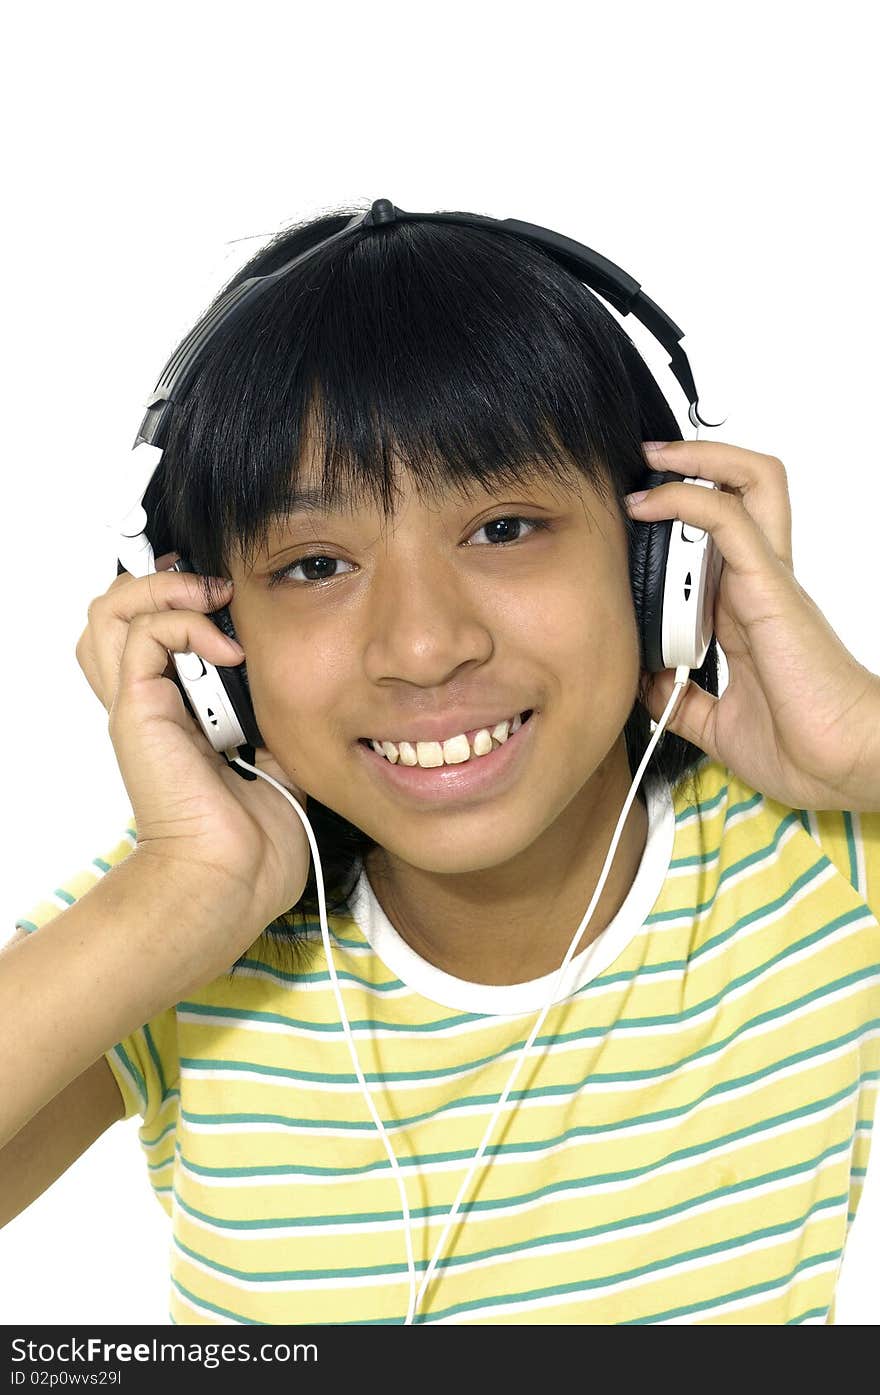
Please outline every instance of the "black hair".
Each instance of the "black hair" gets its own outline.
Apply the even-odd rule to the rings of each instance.
[[[504,231],[443,224],[401,222],[361,229],[323,249],[283,277],[204,353],[186,396],[173,415],[162,460],[144,499],[154,553],[179,552],[204,576],[225,576],[233,550],[249,564],[271,523],[287,509],[292,478],[307,453],[319,462],[324,504],[332,508],[339,488],[361,494],[389,515],[394,509],[398,464],[412,476],[423,496],[451,485],[511,485],[541,469],[565,485],[585,477],[604,501],[617,500],[631,549],[637,526],[621,502],[646,473],[641,441],[682,439],[674,414],[629,335],[596,295],[544,252]],[[308,809],[324,868],[328,912],[343,909],[373,840],[310,795]],[[350,206],[284,229],[242,267],[211,303],[247,278],[270,272],[339,231],[360,210]],[[292,964],[303,966],[320,925],[314,864],[299,902],[265,929],[260,944],[287,947]],[[646,781],[672,787],[696,772],[705,752],[665,730],[636,794],[646,805]],[[642,686],[623,730],[630,772],[634,776],[652,735]],[[718,696],[717,649],[714,637],[701,667],[691,673],[691,682]]]

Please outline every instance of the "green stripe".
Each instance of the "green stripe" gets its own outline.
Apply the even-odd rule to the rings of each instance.
[[[28,920],[22,918],[15,921],[15,928],[21,928],[30,934],[35,932],[39,929],[34,923]]]
[[[635,1325],[666,1321],[674,1317],[685,1316],[722,1303],[732,1302],[745,1297],[750,1297],[773,1289],[792,1280],[800,1271],[829,1261],[840,1259],[840,1250],[827,1252],[804,1258],[787,1274],[721,1295],[715,1298],[704,1300],[626,1323],[621,1325]]]
[[[719,849],[715,848],[696,853],[684,855],[670,859],[669,870],[682,870],[687,868],[698,870],[707,866],[717,860]]]
[[[62,887],[54,890],[53,894],[60,899],[66,902],[68,906],[73,905],[77,899],[64,889]]]
[[[701,853],[690,854],[671,859],[669,865],[670,869],[697,868],[707,865],[716,859],[720,850],[720,844],[713,849],[708,849]],[[763,795],[759,793],[749,799],[730,807],[727,811],[725,817],[725,826],[732,815],[754,808],[763,802]],[[703,812],[707,812],[710,807],[720,803],[720,798],[711,801],[711,806],[701,806]],[[683,816],[677,816],[677,823],[683,822]],[[727,793],[726,787],[723,794]]]
[[[176,1130],[177,1126],[176,1120],[171,1121],[154,1139],[150,1140],[141,1137],[141,1143],[144,1148],[150,1148],[157,1145],[168,1133]]]
[[[121,1043],[115,1045],[112,1049],[113,1053],[122,1061],[134,1080],[143,1105],[144,1111],[148,1108],[148,1099],[146,1085],[144,1078],[127,1053]]]
[[[743,1128],[688,1147],[672,1150],[651,1165],[592,1175],[586,1178],[564,1179],[516,1196],[465,1203],[461,1211],[489,1212],[514,1205],[524,1204],[590,1186],[641,1179],[673,1162],[698,1158],[728,1144],[755,1137],[779,1125],[818,1114],[846,1100],[867,1076],[880,1077],[880,1071],[864,1072],[857,1082],[836,1093],[787,1112],[770,1117],[749,1128]],[[298,1168],[282,1164],[256,1168],[219,1168],[196,1164],[180,1151],[181,1163],[197,1176],[224,1177],[282,1176],[300,1172]],[[565,1131],[559,1141],[568,1141],[604,1131],[602,1125],[582,1125]],[[361,1221],[385,1221],[401,1218],[402,1212],[395,1210],[358,1215]],[[484,1157],[492,1157],[510,1152],[518,1147],[512,1143],[487,1146]],[[342,1224],[352,1217],[344,1215],[312,1218],[310,1224]],[[437,1214],[445,1214],[448,1208],[435,1207],[411,1210],[412,1215],[427,1217]],[[547,1146],[547,1144],[522,1144],[518,1150],[524,1153]],[[402,1169],[424,1160],[405,1157],[399,1160]],[[454,1156],[472,1157],[471,1151]],[[649,1120],[654,1116],[642,1116]]]
[[[223,1005],[213,1006],[185,1000],[176,1005],[177,1010],[207,1017],[217,1016],[233,1021],[256,1021],[279,1024],[292,1029],[340,1034],[343,1030],[340,1022],[325,1023],[291,1017],[280,1013],[249,1009],[240,1009]],[[470,1013],[457,1013],[425,1024],[407,1027],[407,1024],[379,1021],[370,1018],[358,1019],[349,1023],[351,1027],[371,1031],[408,1031],[433,1033],[462,1025],[484,1021],[486,1014]]]
[[[584,1228],[538,1236],[528,1244],[510,1244],[470,1253],[465,1257],[452,1256],[441,1261],[444,1266],[453,1266],[462,1262],[495,1257],[557,1243],[615,1234],[649,1223],[684,1215],[697,1206],[721,1200],[756,1189],[767,1184],[808,1174],[837,1154],[847,1153],[852,1141],[847,1138],[814,1156],[795,1164],[689,1197],[673,1205],[632,1215],[625,1218]],[[177,1205],[191,1217],[222,1231],[236,1232],[275,1229],[295,1229],[307,1223],[303,1217],[222,1219],[191,1206],[176,1189],[175,1196]],[[341,1225],[354,1218],[345,1216],[336,1220]],[[578,1183],[586,1189],[591,1179],[585,1178]],[[411,1216],[425,1217],[425,1212],[410,1212]],[[320,1223],[325,1224],[325,1217],[319,1217]],[[444,1207],[434,1209],[442,1214]],[[844,1195],[841,1200],[845,1202],[849,1199]]]
[[[253,1319],[246,1318],[240,1314],[212,1303],[194,1294],[176,1279],[172,1273],[170,1282],[183,1296],[190,1299],[199,1306],[220,1316],[231,1319],[249,1325],[267,1325]]]
[[[796,1317],[788,1320],[785,1325],[795,1325],[800,1324],[813,1317],[827,1317],[830,1310],[830,1305],[822,1307],[816,1307],[807,1310]]]
[[[688,907],[687,914],[697,916],[714,907],[717,903],[725,882],[747,868],[754,869],[765,861],[777,860],[779,842],[786,830],[798,821],[796,813],[790,813],[780,823],[770,841],[722,870],[717,884],[705,901],[696,904],[692,911]],[[783,895],[765,903],[746,917],[739,919],[734,927],[700,946],[691,958],[696,958],[730,937],[738,926],[748,924],[761,915],[784,906],[800,888],[813,880],[830,864],[828,858],[820,852],[817,860],[799,876]],[[684,912],[683,907],[675,907],[670,910],[652,915],[646,920],[645,924],[659,923],[681,917]],[[707,860],[713,860],[721,854],[722,843],[708,854]]]
[[[766,1239],[791,1235],[801,1230],[813,1216],[841,1204],[846,1199],[833,1197],[813,1203],[805,1212],[787,1221],[753,1230],[742,1235],[668,1255],[650,1262],[595,1278],[581,1278],[564,1283],[511,1293],[481,1296],[429,1314],[434,1321],[474,1309],[579,1293],[587,1297],[602,1289],[654,1275],[682,1264],[731,1253]],[[238,1280],[252,1283],[308,1281],[321,1278],[345,1280],[372,1276],[403,1277],[409,1272],[405,1262],[347,1269],[250,1271],[219,1263],[184,1244],[175,1236],[175,1244],[187,1257],[200,1263],[212,1271]],[[707,1298],[690,1305],[635,1320],[627,1325],[661,1321],[763,1291],[779,1284],[779,1279],[763,1282],[719,1297]],[[810,1258],[805,1263],[812,1264],[839,1257],[838,1250]],[[415,1272],[427,1270],[426,1261],[415,1261]],[[443,1261],[436,1268],[443,1269]]]
[[[340,923],[354,920],[346,902],[328,916],[328,930],[331,944],[341,949],[347,948],[361,950],[369,948],[369,943],[361,931],[361,938],[348,938],[337,928]],[[305,917],[302,922],[301,934],[313,940],[323,942],[323,933],[320,919]],[[275,940],[273,931],[269,941]],[[265,929],[261,934],[267,934]],[[355,928],[359,929],[355,921]]]
[[[686,969],[738,933],[743,928],[773,912],[784,909],[803,887],[816,879],[830,864],[826,857],[820,856],[816,862],[799,875],[783,895],[763,904],[737,920],[689,953],[686,958],[640,965],[634,970],[598,976],[571,997],[586,996],[587,991],[633,980],[637,977]],[[718,908],[717,891],[692,908],[676,907],[664,912],[654,913],[646,919],[645,926],[685,918],[696,919]],[[840,924],[863,915],[868,907],[859,908],[815,931],[813,935],[821,935],[823,930],[836,928]],[[719,879],[719,887],[727,875],[725,871]],[[776,850],[771,846],[771,854]]]
[[[860,883],[858,869],[858,841],[856,837],[852,811],[841,811],[849,859],[849,880],[852,886],[864,899],[867,893],[867,887],[863,887]],[[818,831],[814,834],[812,829],[809,811],[798,811],[801,824],[807,833],[817,845],[821,846],[821,840]],[[831,858],[826,856],[825,861],[837,869]]]
[[[568,1085],[537,1086],[511,1092],[511,1098],[574,1094],[589,1080],[599,1083],[645,1082],[675,1074],[682,1066],[719,1053],[740,1035],[756,1026],[787,1017],[799,1009],[860,981],[880,977],[880,966],[869,965],[816,988],[798,998],[746,1020],[725,1039],[710,1043],[678,1061],[649,1069],[617,1072],[589,1072]],[[766,966],[730,981],[719,993],[683,1012],[643,1018],[620,1018],[609,1027],[590,1027],[566,1033],[552,1033],[536,1038],[535,1046],[541,1047],[605,1036],[611,1028],[615,1031],[678,1023],[718,1005],[731,992],[763,971]],[[329,1073],[303,1071],[251,1061],[205,1057],[180,1057],[181,1068],[210,1074],[220,1070],[313,1083],[357,1085],[355,1072]],[[406,1081],[441,1082],[447,1077],[461,1075],[501,1060],[522,1048],[528,1038],[521,1038],[491,1055],[461,1066],[432,1071],[364,1073],[365,1081],[380,1084]],[[479,1103],[494,1098],[490,1095],[469,1095],[422,1114],[397,1121],[410,1123],[433,1117],[464,1104]],[[872,1019],[817,1049],[824,1050],[830,1045],[843,1043],[876,1024],[879,1019]],[[188,1116],[201,1122],[217,1122],[234,1116],[209,1114]],[[772,965],[798,951],[806,941],[802,941],[768,962]],[[351,1023],[360,1030],[363,1023]],[[776,1070],[778,1061],[767,1069]]]
[[[104,872],[108,872],[111,868],[111,864],[107,863],[104,859],[97,857],[92,860],[94,865]]]
[[[667,1320],[672,1317],[707,1308],[742,1297],[751,1296],[776,1287],[794,1277],[799,1270],[833,1259],[839,1259],[839,1251],[826,1253],[800,1261],[791,1272],[780,1279],[771,1280],[729,1293],[721,1297],[705,1300],[685,1307],[624,1322],[619,1325],[640,1325]],[[418,1313],[413,1321],[420,1322],[438,1321],[457,1314],[487,1306],[500,1306],[507,1303],[535,1298],[550,1297],[578,1291],[583,1285],[574,1282],[553,1288],[530,1290],[513,1295],[507,1295],[485,1299],[476,1299],[423,1315]],[[649,1265],[630,1272],[635,1278],[661,1266]],[[619,1282],[626,1276],[620,1275]],[[608,1283],[616,1281],[609,1278]]]
[[[849,854],[850,880],[854,888],[862,895],[863,890],[859,882],[857,853],[852,814],[848,811],[843,811],[843,820]]]
[[[702,814],[713,810],[719,806],[727,799],[729,791],[729,782],[725,782],[720,788],[717,794],[704,800],[700,800],[697,804],[690,803],[679,812],[675,816],[676,823],[683,823],[689,821]]]
[[[369,941],[364,937],[360,939],[351,939],[344,936],[337,931],[335,933],[331,932],[331,939],[334,944],[343,949],[370,949]],[[310,928],[320,930],[320,921],[307,922]],[[352,919],[349,913],[349,917],[344,917],[340,915],[339,919],[347,918]]]
[[[318,1176],[359,1178],[387,1170],[389,1164],[383,1159],[371,1164],[350,1168],[332,1167],[281,1165],[265,1168],[214,1168],[195,1163],[181,1154],[182,1160],[189,1169],[199,1175],[212,1176],[255,1176],[270,1175]],[[473,1150],[457,1150],[438,1153],[406,1155],[398,1160],[401,1170],[437,1163],[463,1161],[471,1161]],[[499,1144],[488,1146],[486,1154],[492,1156],[521,1152],[528,1153],[555,1146],[577,1135],[578,1131],[570,1130],[554,1139],[533,1141],[520,1144]],[[593,1181],[622,1180],[645,1175],[645,1169],[640,1169],[633,1173],[618,1173],[583,1179],[585,1184]],[[846,1138],[845,1147],[850,1148],[859,1130],[871,1132],[873,1121],[869,1119],[856,1122],[853,1135]],[[860,1077],[859,1084],[863,1085],[873,1077],[880,1079],[880,1071],[872,1071]],[[715,1139],[700,1147],[710,1151],[719,1140]],[[851,1174],[867,1171],[864,1169],[851,1169]],[[661,1159],[657,1166],[661,1168],[668,1159]]]
[[[298,985],[313,982],[326,982],[330,979],[329,971],[309,973],[305,972],[300,973],[283,970],[258,959],[247,957],[240,961],[244,967],[258,970],[279,981]],[[345,970],[337,970],[337,978],[341,981],[346,980],[354,983],[361,987],[368,988],[378,992],[390,992],[409,987],[398,979],[382,983],[373,983],[360,976]]]
[[[161,1095],[159,1104],[164,1104],[168,1091],[160,1054],[155,1044],[149,1023],[143,1025],[143,1032],[147,1047],[156,1069]]]

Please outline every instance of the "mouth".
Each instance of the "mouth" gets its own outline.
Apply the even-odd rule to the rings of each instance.
[[[520,725],[501,742],[492,737],[492,748],[484,755],[470,754],[466,760],[455,763],[430,766],[403,764],[399,758],[394,764],[386,755],[375,750],[370,739],[362,738],[356,743],[363,756],[367,771],[386,788],[422,802],[454,801],[502,792],[517,775],[523,761],[534,744],[537,710],[528,709],[520,714]]]

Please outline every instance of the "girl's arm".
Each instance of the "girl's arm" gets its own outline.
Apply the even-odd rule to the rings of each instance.
[[[223,956],[231,910],[225,883],[207,890],[203,876],[192,877],[182,864],[160,866],[137,848],[73,904],[37,931],[9,943],[0,955],[0,1157],[23,1128],[66,1088],[83,1076],[111,1047],[230,966],[230,961],[206,965],[206,946],[215,940]],[[247,920],[240,906],[232,908],[231,918],[238,924]],[[248,929],[249,944],[261,933],[258,927]]]
[[[16,1217],[41,1195],[115,1122],[125,1116],[123,1100],[107,1060],[102,1056],[50,1101],[0,1150],[0,1229]]]

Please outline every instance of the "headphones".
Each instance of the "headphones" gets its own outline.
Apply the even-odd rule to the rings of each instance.
[[[684,333],[626,272],[590,248],[549,229],[513,219],[498,220],[469,213],[414,213],[379,199],[335,233],[267,275],[252,277],[227,292],[200,320],[172,354],[145,405],[147,410],[135,439],[137,502],[108,524],[117,538],[118,571],[141,577],[155,572],[155,555],[146,534],[147,519],[142,500],[161,459],[172,414],[185,395],[200,358],[209,343],[291,270],[332,243],[357,234],[360,229],[405,222],[451,223],[511,233],[543,251],[611,303],[622,315],[633,313],[670,354],[670,366],[688,400],[690,423],[714,426],[697,413],[698,398],[690,366],[679,342]],[[723,560],[709,533],[678,520],[636,523],[630,555],[630,576],[639,634],[641,668],[653,673],[669,668],[700,668],[713,634],[714,600]],[[192,652],[171,654],[177,684],[186,704],[214,749],[222,753],[244,779],[256,777],[233,762],[235,752],[250,747],[247,759],[254,761],[254,748],[265,745],[256,720],[244,661],[236,667],[216,667]],[[638,488],[654,488],[671,481],[715,489],[715,482],[646,469]],[[225,635],[236,638],[228,606],[210,615]],[[195,570],[182,556],[172,570]]]
[[[688,681],[688,671],[702,665],[713,633],[714,600],[723,560],[709,534],[674,519],[636,525],[630,559],[631,583],[639,630],[642,667],[650,672],[675,668],[673,692],[644,753],[622,809],[599,879],[554,981],[552,990],[517,1058],[453,1204],[433,1256],[417,1291],[411,1219],[404,1178],[361,1069],[338,981],[330,940],[320,852],[306,813],[295,797],[270,775],[241,755],[240,748],[263,746],[242,664],[234,668],[215,667],[191,652],[171,654],[180,692],[210,743],[244,779],[261,778],[275,786],[303,824],[314,860],[324,952],[355,1073],[397,1180],[405,1228],[410,1297],[404,1324],[412,1324],[499,1116],[550,1009],[581,936],[601,896],[632,801],[655,748]],[[111,525],[117,537],[118,569],[139,577],[156,571],[153,550],[147,536],[143,497],[161,458],[170,415],[183,397],[200,354],[214,335],[286,272],[321,248],[362,228],[406,221],[449,222],[510,232],[538,246],[624,313],[634,312],[671,355],[671,366],[688,399],[690,421],[706,425],[696,410],[697,396],[687,359],[678,343],[684,333],[641,291],[637,282],[599,254],[554,232],[514,220],[495,220],[474,214],[410,214],[381,198],[332,236],[266,276],[250,278],[224,295],[196,326],[171,357],[146,405],[147,412],[134,443],[138,468],[143,464],[138,501]],[[684,478],[673,472],[654,472],[645,467],[642,487],[651,488]],[[235,637],[228,607],[211,616],[225,634]],[[716,489],[708,480],[686,478],[685,483]],[[182,557],[175,565],[177,571],[193,570]]]

